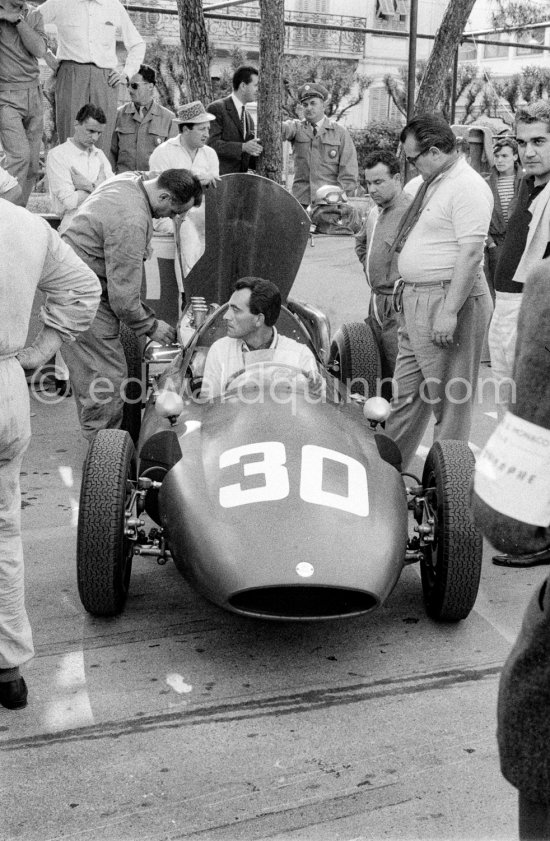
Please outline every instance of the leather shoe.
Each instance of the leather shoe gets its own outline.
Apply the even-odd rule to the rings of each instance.
[[[19,709],[26,706],[28,693],[26,683],[22,676],[11,681],[4,682],[0,682],[0,705],[8,709]]]
[[[501,554],[493,556],[493,564],[506,567],[521,568],[527,568],[541,565],[550,564],[550,547],[540,551],[528,554],[515,556],[508,554]]]

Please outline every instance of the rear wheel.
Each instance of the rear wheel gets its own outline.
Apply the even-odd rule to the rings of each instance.
[[[424,467],[422,483],[434,520],[434,541],[427,549],[420,563],[424,601],[427,613],[432,618],[439,621],[455,622],[467,617],[474,605],[477,595],[481,571],[482,555],[482,535],[474,525],[469,506],[469,495],[475,460],[467,444],[461,441],[444,440],[435,442],[429,452]]]
[[[126,520],[125,512],[130,500],[136,475],[136,459],[134,446],[128,434],[120,430],[100,430],[92,442],[85,462],[80,497],[77,543],[77,576],[80,599],[86,610],[96,616],[114,616],[123,610],[128,593],[131,573],[133,544],[125,535]]]
[[[139,437],[141,425],[143,388],[142,377],[142,354],[140,342],[133,330],[121,322],[120,329],[120,337],[126,360],[128,373],[124,391],[124,405],[121,429],[128,432],[134,444],[137,445]]]
[[[332,340],[329,365],[329,369],[333,369],[341,383],[349,385],[351,392],[368,397],[376,395],[379,379],[381,375],[381,363],[379,349],[373,332],[369,325],[363,322],[353,322],[348,324],[343,324],[336,332]]]

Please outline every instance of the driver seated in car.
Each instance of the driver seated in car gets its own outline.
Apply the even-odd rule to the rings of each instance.
[[[200,395],[209,399],[222,395],[229,381],[238,373],[246,371],[250,365],[279,363],[305,375],[311,385],[320,390],[320,375],[314,355],[307,346],[279,333],[275,326],[281,310],[281,295],[277,286],[271,281],[255,277],[245,277],[236,281],[227,311],[223,317],[227,324],[227,336],[215,341],[207,354]]]

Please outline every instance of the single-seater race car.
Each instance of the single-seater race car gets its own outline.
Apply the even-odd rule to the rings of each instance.
[[[293,197],[278,184],[254,175],[227,175],[206,198],[206,250],[185,281],[188,304],[179,326],[179,344],[172,349],[151,346],[144,351],[149,389],[143,417],[138,399],[126,421],[134,436],[123,430],[102,430],[92,443],[84,467],[78,525],[77,570],[80,599],[87,611],[99,617],[121,613],[128,594],[133,559],[152,556],[161,566],[170,558],[195,590],[225,609],[248,616],[280,620],[315,620],[358,615],[375,609],[388,598],[406,564],[419,562],[426,610],[436,620],[457,621],[466,617],[475,603],[481,568],[481,538],[469,514],[468,492],[475,459],[463,442],[440,441],[429,452],[421,479],[401,473],[400,452],[381,427],[390,407],[376,392],[377,349],[364,322],[342,327],[331,340],[328,320],[317,308],[288,298],[307,243],[310,219]],[[273,280],[280,288],[284,304],[276,327],[280,333],[308,346],[317,360],[318,377],[269,359],[235,373],[220,397],[206,399],[200,391],[207,350],[226,332],[223,318],[235,279],[252,275]]]

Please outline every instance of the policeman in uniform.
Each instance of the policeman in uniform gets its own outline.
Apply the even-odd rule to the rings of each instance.
[[[337,184],[349,195],[355,191],[358,183],[358,166],[356,150],[348,131],[325,115],[325,102],[330,94],[324,86],[315,82],[309,82],[298,88],[298,97],[303,108],[304,120],[291,119],[283,122],[282,127],[283,139],[291,142],[293,149],[295,176],[291,192],[305,208],[310,204],[318,188],[328,184]]]

